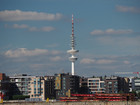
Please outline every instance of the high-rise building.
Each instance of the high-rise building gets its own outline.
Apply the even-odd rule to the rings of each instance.
[[[70,96],[70,94],[77,93],[78,93],[79,89],[79,76],[74,75],[70,75],[69,73],[66,74],[64,73],[60,74],[55,74],[55,85],[56,95],[56,99],[60,99],[58,98],[61,97]]]
[[[102,80],[100,79],[102,78],[88,78],[88,84],[89,92],[94,94],[95,93],[105,93],[104,81]]]
[[[26,74],[20,74],[18,75],[17,75],[10,77],[11,87],[13,91],[13,94],[16,95],[28,95],[28,84],[29,84],[32,77],[35,77],[33,76],[29,76]]]

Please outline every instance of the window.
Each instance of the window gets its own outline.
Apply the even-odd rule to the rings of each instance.
[[[104,83],[100,83],[100,87],[103,88],[104,87]]]
[[[112,84],[112,82],[108,82],[108,84]]]
[[[40,85],[38,85],[38,88],[40,88]]]
[[[36,81],[34,81],[34,84],[36,84]]]

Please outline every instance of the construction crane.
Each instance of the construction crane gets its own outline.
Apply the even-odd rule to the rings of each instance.
[[[131,74],[137,74],[137,77],[140,77],[140,72],[115,72],[115,74],[121,74],[125,75],[128,74],[126,75]]]

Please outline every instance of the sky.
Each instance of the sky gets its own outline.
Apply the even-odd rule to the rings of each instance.
[[[72,13],[74,16],[74,30],[76,46],[75,48],[80,51],[75,56],[79,57],[75,64],[75,74],[78,75],[88,77],[93,76],[115,75],[116,72],[140,72],[140,0],[0,0],[0,72],[10,76],[16,74],[41,75],[53,75],[56,73],[63,73],[71,72],[71,62],[67,59],[72,55],[67,54],[67,50],[71,50],[70,44],[71,36],[71,23]],[[134,74],[130,74],[131,77]]]

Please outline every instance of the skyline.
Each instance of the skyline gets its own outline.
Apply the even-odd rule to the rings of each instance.
[[[68,59],[69,55],[66,51],[70,48],[71,22],[71,15],[74,14],[74,26],[76,41],[76,48],[80,51],[77,55],[78,59],[75,64],[75,73],[82,76],[105,75],[115,75],[115,72],[140,72],[140,6],[140,0],[122,0],[124,1],[116,0],[117,1],[111,0],[87,0],[89,1],[73,0],[70,1],[66,0],[28,0],[21,1],[23,0],[0,0],[0,71],[9,75],[24,73],[32,75],[52,75],[56,73],[65,72],[71,72],[71,63]]]

